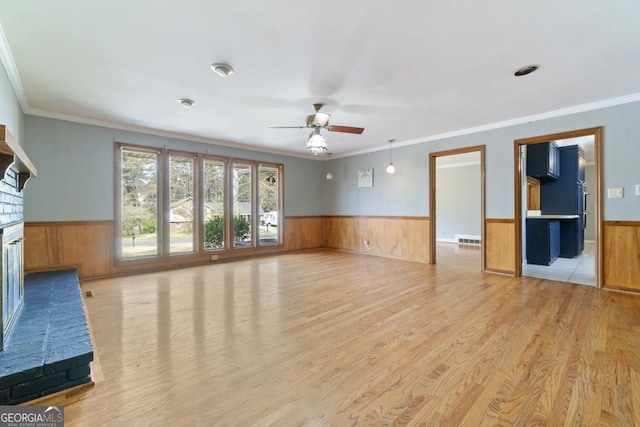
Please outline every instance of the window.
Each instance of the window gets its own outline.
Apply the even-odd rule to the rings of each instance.
[[[193,226],[194,222],[194,159],[190,157],[186,157],[175,155],[169,155],[169,162],[170,211],[169,218],[170,253],[194,252],[194,230]]]
[[[205,158],[204,163],[203,192],[203,197],[204,201],[203,205],[204,249],[221,249],[225,248],[225,211],[225,162],[220,160]]]
[[[278,244],[280,240],[279,231],[282,223],[280,219],[280,188],[279,167],[260,164],[259,169],[258,187],[259,207],[260,222],[259,241],[260,245],[269,245]]]
[[[123,258],[150,256],[158,255],[158,166],[159,157],[158,152],[123,149],[120,154],[120,163],[121,167],[120,178],[120,209],[119,222],[121,233],[119,252]]]
[[[252,239],[252,224],[254,216],[252,198],[253,189],[252,180],[252,164],[234,162],[232,171],[233,181],[232,196],[233,204],[232,208],[233,220],[233,239],[234,247],[246,247],[251,245]]]
[[[117,258],[129,260],[191,255],[204,257],[206,251],[258,250],[262,247],[282,244],[282,165],[235,159],[163,149],[141,147],[116,143],[116,222],[120,225],[115,237]]]

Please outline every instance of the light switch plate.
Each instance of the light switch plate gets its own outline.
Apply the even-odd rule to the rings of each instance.
[[[635,189],[635,194],[636,196],[640,196],[640,184],[636,184]]]
[[[623,198],[623,188],[609,188],[607,193],[607,197],[610,198]]]

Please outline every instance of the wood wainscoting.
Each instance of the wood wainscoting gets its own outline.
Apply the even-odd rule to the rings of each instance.
[[[98,221],[30,222],[25,223],[24,233],[25,237],[24,254],[26,272],[47,271],[74,268],[78,270],[78,276],[82,280],[141,273],[151,271],[207,264],[211,263],[210,252],[177,257],[167,260],[133,263],[129,265],[117,265],[114,258],[114,226],[111,220]],[[324,234],[324,218],[320,216],[307,217],[285,217],[285,246],[267,247],[257,250],[220,253],[220,261],[270,254],[325,247]]]
[[[285,218],[284,237],[284,246],[255,251],[237,252],[233,254],[220,253],[220,261],[263,255],[327,247],[345,251],[427,263],[429,255],[429,220],[425,217],[296,216]],[[81,280],[140,273],[157,270],[200,265],[210,263],[209,252],[157,262],[144,262],[127,265],[117,265],[114,258],[113,220],[99,221],[32,222],[25,223],[25,271],[30,272],[76,268]]]
[[[636,292],[640,291],[640,221],[605,221],[603,229],[604,240],[603,255],[603,288],[610,289],[630,290]]]
[[[322,216],[285,217],[285,245],[264,253],[270,254],[320,248],[329,248],[349,252],[427,263],[429,259],[429,217]],[[114,261],[113,238],[113,221],[26,222],[24,231],[25,271],[30,272],[76,268],[81,280],[144,272],[158,269],[158,265],[143,265],[125,268],[116,266]],[[603,288],[640,292],[640,221],[606,221],[604,226]],[[485,223],[485,271],[512,275],[516,272],[514,243],[515,223],[513,219],[487,219]],[[181,260],[179,264],[167,263],[164,268],[180,267],[210,263],[208,252],[188,260]],[[257,256],[256,251],[249,256]]]
[[[325,231],[326,247],[348,252],[372,255],[425,263],[429,263],[429,254],[430,242],[428,217],[380,216],[326,216],[325,221]]]
[[[297,217],[285,217],[284,239],[284,243],[286,251],[292,251],[308,249],[321,248],[326,247],[326,242],[324,230],[324,217],[320,216],[301,216]]]
[[[512,275],[516,275],[516,248],[514,247],[515,235],[515,219],[486,219],[485,224],[485,271]]]
[[[76,221],[54,222],[26,222],[24,230],[25,241],[24,248],[25,272],[56,270],[68,268],[76,268],[80,279],[98,277],[105,277],[111,275],[113,271],[113,221],[108,220],[104,221]]]

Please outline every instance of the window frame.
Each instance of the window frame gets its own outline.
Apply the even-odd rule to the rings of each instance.
[[[163,147],[153,147],[114,141],[114,216],[115,220],[114,233],[114,260],[116,266],[149,263],[157,263],[180,258],[209,259],[215,254],[227,257],[235,257],[241,254],[249,255],[253,253],[284,248],[284,164],[206,153],[200,153]],[[157,191],[157,254],[148,256],[132,257],[123,257],[122,250],[122,153],[126,150],[153,153],[158,156],[156,169]],[[193,226],[193,251],[170,253],[170,215],[171,209],[170,160],[171,156],[193,158],[193,189],[194,199]],[[204,205],[204,178],[205,168],[203,163],[207,160],[223,162],[224,194],[224,248],[205,248],[204,224],[205,220]],[[233,169],[235,162],[249,166],[251,171],[251,244],[245,247],[234,247],[233,222]],[[259,185],[258,181],[261,167],[277,168],[278,212],[277,243],[260,243],[260,213]]]
[[[256,169],[257,181],[260,179],[260,168],[263,167],[274,168],[277,172],[277,180],[278,190],[277,201],[278,205],[277,216],[277,243],[260,243],[259,233],[257,239],[257,243],[258,247],[272,247],[284,244],[283,239],[284,217],[283,213],[284,209],[284,184],[283,179],[284,175],[283,170],[283,165],[281,164],[269,162],[258,162]],[[257,199],[256,208],[259,212],[260,195],[259,190],[259,183],[257,182],[256,189],[257,194],[256,195]],[[259,214],[256,218],[260,223]]]
[[[197,247],[205,253],[225,251],[229,249],[229,234],[227,224],[228,223],[230,199],[229,184],[229,166],[231,158],[208,154],[202,154],[199,163],[200,169],[198,176],[200,180],[199,191],[201,191],[201,195],[198,199],[198,204],[197,208],[201,216],[201,221],[199,224],[199,241],[202,243]],[[219,161],[223,163],[223,214],[225,221],[223,240],[224,246],[221,248],[205,248],[204,221],[205,221],[204,208],[205,201],[204,197],[205,169],[203,162],[207,160]]]
[[[192,173],[193,177],[193,213],[192,228],[199,224],[200,219],[197,207],[199,196],[200,183],[198,179],[198,170],[201,164],[198,154],[192,152],[170,149],[163,149],[163,163],[162,167],[164,171],[162,188],[164,195],[164,200],[168,201],[162,205],[164,216],[163,228],[167,233],[162,235],[163,239],[163,249],[162,254],[171,257],[196,254],[199,253],[200,241],[195,230],[193,232],[193,251],[171,253],[171,181],[171,156],[189,158],[193,160],[193,169]]]
[[[229,249],[233,251],[245,251],[257,248],[256,239],[256,233],[257,231],[255,226],[256,220],[256,212],[258,212],[256,205],[258,201],[256,197],[256,171],[257,169],[255,161],[235,157],[230,159],[228,171],[228,193],[230,198],[230,202],[227,208],[229,213],[230,221],[225,221],[229,232],[228,235],[230,242]],[[248,165],[250,170],[251,176],[250,183],[251,187],[250,191],[251,195],[251,224],[250,244],[247,246],[235,246],[235,237],[233,227],[233,219],[234,213],[233,204],[234,200],[233,187],[233,172],[235,164]]]
[[[162,148],[141,146],[131,144],[115,143],[114,146],[114,206],[115,210],[114,215],[115,224],[114,229],[114,240],[115,258],[116,262],[130,262],[130,260],[136,260],[145,261],[161,259],[162,255],[161,239],[162,233],[163,213],[160,207],[164,205],[164,198],[161,185],[163,179],[162,154]],[[156,171],[156,254],[136,257],[123,257],[122,250],[122,229],[121,231],[123,217],[122,212],[122,152],[126,150],[157,154]]]

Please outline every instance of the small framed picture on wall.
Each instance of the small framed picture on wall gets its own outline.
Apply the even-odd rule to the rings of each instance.
[[[372,187],[373,185],[373,175],[374,171],[373,168],[367,168],[365,169],[360,169],[358,172],[358,187]]]

